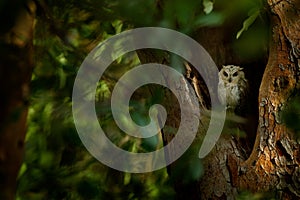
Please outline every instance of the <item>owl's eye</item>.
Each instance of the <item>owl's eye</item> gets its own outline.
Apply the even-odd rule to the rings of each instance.
[[[223,75],[226,77],[228,77],[228,73],[224,71],[223,70]]]
[[[231,75],[234,77],[236,77],[238,74],[238,72],[236,72]]]

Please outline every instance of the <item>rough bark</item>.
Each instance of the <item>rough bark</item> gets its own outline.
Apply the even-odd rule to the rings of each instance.
[[[258,126],[255,144],[252,150],[250,157],[245,161],[244,147],[232,138],[221,137],[215,148],[208,157],[204,159],[205,173],[199,182],[199,186],[201,189],[201,197],[204,199],[233,199],[236,194],[241,190],[248,190],[254,192],[259,192],[276,191],[276,197],[280,199],[296,199],[300,198],[299,175],[299,144],[295,138],[293,133],[283,124],[280,113],[285,107],[292,96],[299,92],[299,51],[300,19],[299,17],[300,5],[299,1],[269,1],[268,2],[270,11],[271,29],[271,39],[269,49],[269,56],[267,65],[263,77],[259,91],[259,103]],[[225,44],[221,37],[221,39],[219,44]],[[218,50],[212,49],[212,55]],[[210,49],[209,44],[207,49]]]
[[[236,194],[241,190],[248,190],[254,192],[259,192],[276,191],[276,197],[280,199],[298,199],[300,190],[299,183],[299,144],[295,138],[293,133],[283,124],[280,113],[285,107],[292,96],[299,92],[299,46],[300,20],[298,16],[299,12],[299,2],[295,1],[268,1],[269,8],[271,11],[270,16],[272,32],[269,50],[269,55],[268,62],[263,77],[259,91],[259,105],[258,126],[255,144],[250,157],[245,161],[244,146],[232,138],[221,137],[215,148],[208,157],[203,160],[206,172],[199,182],[199,186],[201,189],[201,197],[204,199],[233,199]],[[221,36],[218,44],[225,44]],[[217,50],[213,48],[211,52],[212,56]],[[207,49],[211,49],[208,44]]]
[[[249,138],[252,151],[247,151],[247,146],[239,138],[231,136],[231,129],[224,129],[223,134],[213,150],[202,162],[204,167],[204,174],[198,181],[187,184],[182,181],[180,176],[176,176],[175,185],[178,199],[223,199],[234,199],[239,192],[245,190],[253,192],[276,192],[276,198],[283,199],[300,199],[300,174],[299,145],[292,131],[286,128],[279,114],[285,107],[292,96],[299,92],[300,48],[300,16],[300,2],[296,0],[268,0],[267,2],[271,24],[268,61],[266,65],[264,57],[254,61],[244,60],[232,49],[232,37],[238,29],[227,24],[221,27],[211,28],[202,28],[193,36],[210,54],[218,66],[225,64],[235,64],[248,67],[252,84],[253,100],[252,110],[258,110],[253,113],[255,123],[248,121],[248,125],[258,129],[254,133],[254,138],[251,137],[250,129],[245,129]],[[209,108],[205,88],[201,86],[202,82],[198,75],[191,75],[188,71],[187,76],[198,95],[200,105]],[[173,127],[178,127],[180,122],[178,118],[180,111],[176,102],[170,101],[168,94],[166,97],[170,111],[167,123]],[[202,116],[197,138],[194,143],[199,143],[206,132],[209,117]],[[183,160],[179,160],[169,167],[169,173],[171,177],[179,169],[175,167]],[[173,139],[172,134],[165,130],[163,134],[166,143]],[[149,55],[152,62],[162,62],[162,60]],[[189,95],[187,91],[182,91],[182,96]],[[235,124],[231,126],[240,126]]]
[[[16,186],[16,181],[20,165],[21,165],[24,151],[24,141],[26,130],[26,122],[28,107],[29,84],[31,79],[31,73],[33,65],[32,55],[33,27],[34,27],[35,5],[32,1],[27,1],[20,9],[15,12],[16,16],[11,16],[12,21],[11,26],[6,29],[1,30],[0,39],[1,44],[0,45],[0,88],[1,98],[0,102],[1,106],[0,111],[0,199],[10,200],[14,199]],[[13,12],[8,8],[4,7],[3,12]],[[13,6],[17,7],[16,2],[12,2]],[[8,0],[5,5],[9,6],[10,4]]]
[[[241,185],[254,191],[263,191],[276,189],[280,191],[279,198],[288,199],[293,199],[300,198],[300,178],[299,157],[300,147],[291,130],[287,129],[280,116],[280,111],[282,111],[288,103],[289,99],[299,91],[299,70],[300,42],[299,38],[300,32],[300,20],[299,16],[300,8],[300,1],[285,1],[269,0],[268,3],[271,11],[270,15],[272,23],[272,38],[270,44],[270,53],[268,63],[265,70],[259,93],[259,123],[255,145],[252,153],[250,157],[243,165],[251,169],[242,177],[243,181]],[[252,186],[248,176],[255,180]]]

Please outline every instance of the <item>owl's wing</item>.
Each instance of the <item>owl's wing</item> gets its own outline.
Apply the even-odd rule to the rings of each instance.
[[[243,80],[240,82],[239,89],[239,97],[240,95],[239,101],[235,110],[235,113],[242,116],[245,116],[247,111],[247,106],[248,102],[247,102],[249,95],[249,86],[247,80]]]

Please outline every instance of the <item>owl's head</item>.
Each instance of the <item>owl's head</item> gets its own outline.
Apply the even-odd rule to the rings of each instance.
[[[223,66],[223,67],[219,73],[219,79],[224,81],[224,83],[237,84],[240,79],[244,79],[245,77],[243,70],[244,69],[238,66],[232,65],[225,65],[227,66]]]

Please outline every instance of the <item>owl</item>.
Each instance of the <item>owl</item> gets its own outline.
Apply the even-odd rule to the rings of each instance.
[[[223,105],[226,104],[226,110],[237,114],[241,114],[243,108],[245,108],[246,99],[248,95],[248,82],[246,78],[242,68],[238,66],[230,65],[226,65],[220,70],[219,75],[218,92],[218,96],[220,101]]]

